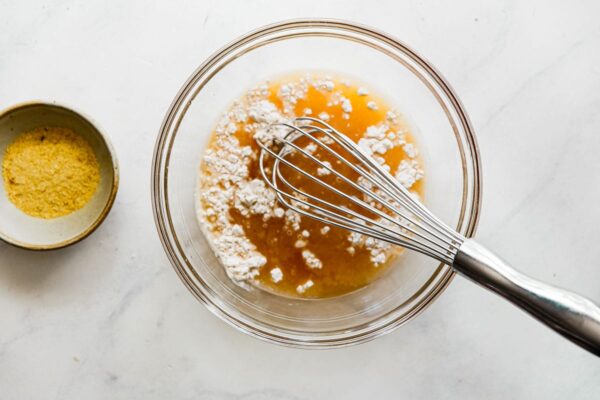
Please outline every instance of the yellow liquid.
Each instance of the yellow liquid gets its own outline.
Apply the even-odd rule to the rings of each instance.
[[[398,247],[394,248],[393,253],[384,264],[377,266],[372,262],[369,251],[363,247],[355,247],[351,253],[348,249],[352,245],[348,240],[349,231],[334,226],[325,234],[320,233],[325,224],[307,217],[302,217],[300,230],[295,231],[286,227],[284,218],[271,218],[265,221],[261,215],[242,216],[233,206],[229,210],[230,219],[243,227],[245,234],[267,260],[256,279],[257,286],[279,294],[295,297],[322,298],[340,295],[353,291],[368,284],[380,275],[403,250]],[[370,90],[368,95],[359,95],[359,87],[334,79],[335,89],[331,92],[310,86],[304,98],[299,100],[295,106],[295,115],[302,116],[307,108],[312,111],[310,116],[315,117],[325,111],[329,116],[328,123],[356,142],[363,137],[368,127],[386,122],[392,131],[404,131],[404,141],[414,144],[414,138],[400,117],[392,124],[386,117],[391,108],[382,98],[374,96]],[[337,204],[343,204],[337,196],[325,190],[318,184],[295,174],[288,177],[305,191]],[[282,111],[284,105],[278,95],[281,85],[299,80],[296,75],[272,82],[268,87],[269,93],[268,99]],[[402,161],[410,159],[400,145],[389,150],[382,156],[393,173]],[[260,149],[251,135],[244,130],[246,123],[240,123],[235,135],[242,146],[250,146],[258,156]],[[351,101],[352,109],[346,116],[340,105],[331,104],[332,95],[337,92]],[[304,249],[314,253],[322,263],[322,269],[312,269],[307,266],[302,255]],[[352,176],[348,169],[337,164],[330,154],[316,152],[321,160],[329,161],[346,176]],[[293,161],[300,167],[310,172],[316,171],[316,166],[305,158],[297,158]],[[249,164],[250,179],[261,178],[258,161],[254,160]],[[277,283],[272,280],[270,270],[277,267],[283,272],[283,279]],[[423,181],[419,180],[409,189],[420,196],[423,196]],[[310,279],[314,285],[301,294],[296,288]],[[339,186],[339,182],[335,183],[331,175],[320,179]],[[306,241],[306,246],[301,248],[296,247],[298,240]],[[377,110],[367,107],[372,100],[377,104]],[[218,150],[213,139],[209,144],[209,149]],[[302,236],[301,231],[308,231],[308,238]]]

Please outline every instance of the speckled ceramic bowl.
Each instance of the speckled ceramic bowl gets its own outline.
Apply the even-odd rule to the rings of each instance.
[[[49,126],[70,128],[86,139],[92,147],[100,166],[100,183],[92,199],[82,208],[68,215],[52,219],[43,219],[30,216],[22,212],[8,199],[2,178],[0,185],[0,239],[18,247],[34,250],[46,250],[62,248],[80,241],[89,235],[99,226],[109,213],[118,190],[119,174],[116,156],[109,141],[91,121],[80,113],[62,105],[42,102],[31,102],[20,104],[0,112],[0,165],[7,147],[19,134],[36,128]]]

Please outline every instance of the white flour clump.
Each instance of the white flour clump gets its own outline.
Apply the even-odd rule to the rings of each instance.
[[[205,153],[204,162],[211,175],[211,179],[212,183],[221,185],[226,188],[239,183],[248,178],[248,164],[252,151],[250,147],[240,147],[237,139],[233,137],[217,138],[217,143],[224,148],[215,151],[209,150]]]
[[[283,278],[283,274],[282,270],[278,267],[271,269],[270,273],[271,277],[271,280],[275,283],[276,283],[280,282]]]
[[[270,145],[273,143],[274,139],[280,139],[287,133],[287,129],[282,126],[273,126],[272,124],[288,122],[288,118],[281,114],[275,105],[271,102],[267,100],[261,100],[248,106],[248,115],[256,123],[246,125],[254,128],[254,133],[253,138],[257,141]]]
[[[423,177],[424,173],[416,160],[413,159],[409,160],[402,160],[395,174],[395,178],[407,189],[409,189],[419,180]]]
[[[331,172],[327,167],[332,168],[331,167],[331,164],[327,161],[323,161],[323,163],[326,167],[318,167],[317,170],[317,175],[320,176],[325,176],[330,174]]]
[[[257,252],[253,244],[247,239],[241,226],[237,225],[229,225],[214,239],[213,244],[215,248],[217,256],[223,265],[229,277],[235,282],[243,287],[248,288],[246,282],[259,274],[259,268],[266,264],[266,259],[261,253]]]
[[[305,293],[307,289],[311,288],[314,284],[314,282],[313,281],[309,279],[303,284],[297,286],[296,291],[301,294]]]
[[[273,213],[274,217],[278,218],[282,218],[285,214],[285,210],[282,208],[278,207],[274,209]]]
[[[309,87],[308,83],[307,78],[301,78],[299,82],[295,83],[288,83],[281,86],[278,93],[278,97],[282,100],[283,104],[284,114],[289,115],[293,114],[296,105],[298,101],[305,98]],[[308,116],[311,112],[307,113]]]
[[[353,109],[350,100],[344,97],[343,99],[342,97],[341,104],[342,110],[346,113],[351,113]]]
[[[251,104],[248,108],[248,115],[250,118],[258,123],[270,124],[279,122],[283,122],[285,120],[282,115],[277,108],[273,103],[267,100],[260,100],[255,103]],[[264,128],[265,126],[261,127]]]
[[[294,231],[296,231],[300,230],[301,216],[296,212],[290,209],[289,209],[285,211],[285,224],[286,228],[290,228]]]
[[[306,247],[307,243],[307,242],[301,239],[299,239],[294,243],[294,247],[297,248],[301,248]]]
[[[314,87],[319,90],[330,92],[334,89],[335,85],[333,81],[328,77],[326,77],[322,79],[317,79],[312,82],[313,87]]]
[[[322,269],[322,265],[323,266],[321,261],[314,253],[309,250],[303,250],[302,252],[302,256],[307,266],[312,269]]]
[[[272,217],[281,218],[287,215],[284,210],[277,206],[274,192],[260,179],[249,179],[249,163],[257,157],[250,146],[241,146],[235,135],[241,123],[245,124],[244,129],[256,139],[268,142],[285,134],[285,129],[273,128],[271,124],[288,120],[273,103],[265,99],[269,95],[268,87],[261,85],[247,93],[245,101],[235,102],[232,107],[219,121],[215,129],[215,142],[213,147],[207,150],[204,156],[200,179],[199,204],[198,215],[204,229],[209,231],[209,241],[229,277],[240,286],[249,289],[249,283],[256,278],[267,261],[246,236],[243,227],[233,222],[229,213],[230,208],[237,210],[242,216],[261,215],[265,221]],[[289,88],[288,99],[292,103],[292,96],[299,96],[297,88]]]
[[[329,114],[326,112],[321,112],[320,114],[319,112],[318,118],[324,121],[328,121],[330,118]]]
[[[261,214],[265,220],[273,216],[275,211],[276,197],[274,191],[268,188],[263,180],[255,179],[240,187],[240,189],[236,191],[234,199],[234,207],[245,217],[256,214]]]
[[[403,145],[406,143],[403,135],[392,132],[387,124],[381,124],[377,125],[369,126],[363,137],[358,141],[358,145],[369,155],[382,155],[391,149],[397,146]]]
[[[312,154],[318,149],[317,145],[313,142],[311,142],[303,149],[310,154]]]
[[[386,242],[368,237],[366,237],[361,234],[355,232],[351,232],[348,237],[348,240],[351,244],[352,251],[349,253],[354,254],[355,248],[365,248],[370,254],[370,261],[377,267],[386,262],[392,253],[392,245]]]
[[[406,154],[411,158],[415,158],[418,154],[418,151],[414,144],[410,143],[407,143],[403,145],[403,149]]]

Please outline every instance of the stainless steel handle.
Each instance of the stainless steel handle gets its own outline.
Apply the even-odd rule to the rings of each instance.
[[[453,269],[475,282],[497,293],[522,309],[563,336],[600,357],[600,308],[591,301],[579,295],[535,280],[514,270],[497,256],[471,239],[467,239],[461,246],[454,260]]]

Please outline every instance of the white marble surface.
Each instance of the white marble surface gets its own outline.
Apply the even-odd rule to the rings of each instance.
[[[105,223],[91,238],[72,248],[49,253],[33,253],[0,244],[0,399],[344,399],[385,398],[504,399],[588,399],[600,397],[600,361],[557,336],[505,302],[461,279],[456,279],[440,300],[414,321],[386,337],[353,348],[321,352],[287,349],[263,343],[231,329],[203,308],[181,284],[164,255],[153,224],[149,192],[150,162],[155,136],[168,105],[189,73],[217,47],[262,24],[298,16],[324,16],[355,20],[386,30],[419,50],[445,74],[463,100],[478,134],[484,166],[484,205],[478,238],[528,273],[600,300],[600,210],[600,157],[600,3],[593,1],[464,2],[381,1],[376,3],[358,0],[281,2],[187,1],[0,1],[0,108],[29,99],[52,99],[76,106],[98,120],[114,142],[122,166],[122,182],[116,205]]]

